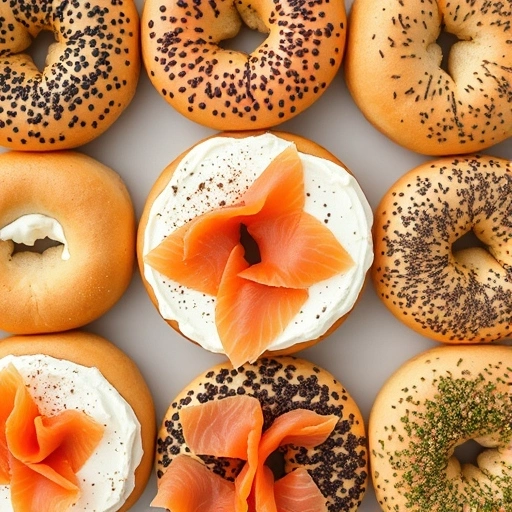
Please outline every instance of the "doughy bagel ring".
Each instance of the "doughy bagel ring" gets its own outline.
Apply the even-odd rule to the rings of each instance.
[[[9,337],[0,341],[0,370],[10,363],[23,369],[28,382],[27,389],[31,390],[38,405],[51,410],[53,416],[66,409],[88,411],[90,415],[105,421],[104,444],[97,449],[92,457],[90,469],[80,474],[81,500],[69,510],[125,512],[130,509],[144,491],[153,467],[154,442],[156,429],[153,400],[143,376],[133,361],[124,353],[110,342],[95,334],[78,331],[71,331],[63,333]],[[0,505],[3,511],[12,509],[6,487],[0,484]],[[133,411],[140,425],[140,430],[131,424],[129,410]],[[124,406],[112,396],[115,389],[126,402]],[[25,359],[26,363],[16,363],[17,358]],[[53,358],[57,366],[46,358]],[[73,368],[65,369],[68,364]],[[105,445],[111,446],[105,451]],[[141,458],[137,461],[137,452]],[[53,507],[45,510],[57,510]]]
[[[20,334],[61,331],[84,325],[107,311],[122,296],[133,275],[135,244],[135,222],[132,204],[127,190],[120,178],[115,172],[89,157],[72,152],[33,153],[11,152],[0,155],[0,329]],[[46,237],[62,244],[41,252],[20,251],[13,254],[15,242],[32,246],[36,240]]]
[[[284,458],[284,472],[288,474],[298,469],[307,470],[326,499],[327,509],[331,512],[356,511],[366,491],[367,469],[367,454],[364,423],[357,405],[339,382],[328,372],[307,361],[290,357],[263,358],[252,364],[248,363],[236,369],[227,363],[217,365],[196,378],[174,400],[167,412],[158,436],[156,465],[159,482],[180,454],[192,454],[185,440],[180,415],[185,408],[223,400],[229,397],[255,397],[260,403],[264,419],[263,432],[268,431],[277,419],[290,412],[303,410],[312,411],[320,415],[333,415],[340,417],[328,438],[318,446],[307,448],[288,444],[282,447]],[[208,468],[224,478],[232,479],[239,474],[244,464],[242,460],[230,458],[200,457]],[[235,420],[232,429],[233,437],[238,436]]]
[[[199,0],[195,2],[159,0],[147,0],[142,15],[142,49],[144,61],[150,78],[158,92],[176,109],[191,120],[218,130],[245,130],[266,128],[277,125],[298,114],[309,106],[323,93],[338,71],[344,51],[346,30],[346,16],[344,3],[321,0],[310,2],[287,0],[277,3],[270,0],[213,1]],[[241,52],[225,50],[218,43],[237,35],[241,24],[240,17],[250,27],[268,35],[267,39],[249,55]]]
[[[103,133],[118,117],[131,100],[135,92],[140,70],[140,57],[138,44],[139,22],[137,10],[132,0],[94,0],[90,2],[61,2],[20,0],[15,2],[2,2],[0,9],[0,90],[0,145],[13,149],[43,151],[73,148],[86,143]],[[49,49],[44,70],[40,72],[29,55],[23,52],[42,29],[52,31],[57,41]]]
[[[370,415],[369,432],[372,476],[377,498],[383,511],[438,512],[477,511],[509,511],[512,506],[510,487],[512,476],[512,404],[510,398],[512,355],[510,347],[488,346],[440,347],[427,351],[404,364],[386,383],[377,396]],[[477,464],[459,464],[453,449],[471,439],[477,441],[485,450],[477,456]]]
[[[402,1],[387,0],[376,2],[372,0],[356,0],[352,7],[346,61],[346,80],[353,98],[369,121],[392,140],[416,152],[434,155],[444,155],[477,152],[512,136],[512,41],[510,35],[510,3],[493,0],[489,2],[472,2],[439,0],[427,2],[422,0]],[[461,40],[452,46],[448,62],[448,73],[441,68],[442,52],[436,41],[443,28]]]
[[[510,220],[512,209],[512,162],[488,156],[468,156],[460,158],[445,158],[419,166],[402,177],[385,195],[376,211],[374,231],[375,255],[372,277],[378,294],[394,315],[419,333],[436,340],[450,343],[492,341],[509,335],[512,321],[512,226]],[[453,243],[471,230],[487,248],[473,247],[453,251]]]

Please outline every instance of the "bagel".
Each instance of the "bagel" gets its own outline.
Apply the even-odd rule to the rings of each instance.
[[[103,338],[94,334],[77,331],[64,333],[27,336],[14,336],[0,341],[0,371],[13,365],[22,376],[31,395],[38,406],[40,414],[53,417],[65,410],[74,410],[83,412],[104,426],[103,436],[98,446],[77,474],[81,497],[69,510],[88,512],[125,512],[135,503],[145,488],[153,467],[155,424],[155,416],[152,398],[143,377],[133,361],[114,345]],[[0,485],[0,509],[5,512],[12,512],[10,485]],[[57,499],[48,510],[60,510]],[[25,485],[24,492],[28,492],[29,485]]]
[[[193,121],[218,130],[252,130],[271,127],[290,119],[308,107],[321,96],[337,73],[343,57],[346,33],[346,14],[343,2],[316,1],[306,4],[289,0],[278,3],[266,0],[232,2],[223,0],[217,2],[197,1],[193,3],[162,0],[147,0],[144,6],[141,29],[143,59],[151,82],[162,97],[180,113]],[[234,37],[239,31],[242,20],[251,28],[268,35],[265,41],[250,54],[223,49],[220,41]]]
[[[370,123],[395,142],[415,152],[431,155],[445,155],[478,152],[512,136],[512,57],[510,36],[508,29],[510,22],[510,5],[496,0],[489,2],[472,2],[439,0],[427,3],[417,0],[405,2],[362,0],[354,0],[350,16],[350,31],[347,46],[345,73],[347,85],[355,102]],[[448,62],[448,72],[441,68],[442,50],[436,42],[442,30],[455,35],[459,40],[451,49]]]
[[[101,134],[115,121],[130,102],[135,92],[140,71],[139,32],[139,17],[133,0],[97,0],[93,3],[85,2],[36,2],[21,0],[14,2],[4,2],[0,8],[2,33],[0,41],[0,87],[2,91],[0,98],[0,145],[12,149],[28,151],[42,151],[68,149],[83,145]],[[41,30],[53,31],[56,41],[50,46],[44,69],[39,71],[30,56],[24,52]]]
[[[378,295],[393,314],[407,325],[424,336],[446,343],[468,342],[473,343],[494,341],[509,336],[512,319],[512,284],[510,274],[512,259],[512,229],[509,218],[512,207],[512,163],[508,160],[486,156],[469,156],[440,159],[420,165],[400,178],[383,197],[375,213],[374,239],[375,255],[372,277]],[[471,230],[485,247],[471,247],[458,250],[452,244]]]
[[[74,152],[29,153],[25,152],[7,152],[0,156],[0,329],[13,333],[24,334],[61,331],[82,326],[97,318],[113,306],[125,291],[133,275],[135,251],[135,218],[130,196],[120,177],[113,171],[90,157]],[[37,240],[47,237],[60,243],[39,253],[26,250],[15,252],[17,244],[32,245]]]
[[[467,346],[443,346],[426,351],[407,362],[392,375],[379,392],[371,410],[369,426],[370,460],[373,481],[377,499],[383,511],[446,512],[482,510],[503,511],[511,509],[510,482],[512,472],[511,441],[512,407],[510,397],[510,370],[512,366],[512,353],[509,346]],[[478,455],[476,464],[461,464],[454,454],[455,448],[469,440],[477,441],[485,450]]]
[[[256,359],[268,349],[273,355],[291,353],[317,342],[336,328],[345,320],[360,296],[373,255],[371,237],[371,210],[357,182],[338,159],[313,142],[294,135],[279,133],[240,132],[223,134],[204,140],[180,156],[163,171],[150,192],[139,225],[137,248],[139,267],[148,294],[164,319],[181,334],[210,351],[227,354],[235,367]],[[192,253],[183,253],[182,233],[190,228],[196,235],[186,234],[187,240],[196,239]],[[261,253],[251,261],[251,245],[243,237],[244,226]],[[261,204],[258,194],[268,194]]]
[[[196,496],[195,491],[202,483],[196,480],[191,488],[172,478],[181,461],[189,459],[199,460],[204,473],[204,466],[221,477],[217,485],[230,487],[228,483],[245,471],[251,462],[233,458],[200,456],[191,449],[188,440],[193,440],[196,414],[213,406],[213,410],[229,404],[237,409],[237,401],[245,409],[245,402],[255,401],[259,414],[247,421],[245,415],[222,417],[210,416],[211,428],[198,427],[203,441],[213,447],[222,437],[221,423],[230,432],[224,438],[237,439],[242,446],[247,440],[243,433],[245,427],[252,430],[248,441],[254,440],[253,448],[259,444],[261,458],[265,438],[290,415],[315,412],[321,420],[334,421],[323,440],[292,442],[293,429],[288,430],[289,439],[279,449],[284,458],[284,472],[287,477],[307,471],[315,485],[314,490],[320,489],[322,506],[307,510],[356,511],[365,493],[368,473],[364,422],[357,406],[343,386],[328,372],[307,361],[290,357],[281,357],[261,360],[235,369],[228,363],[219,364],[196,378],[173,400],[166,414],[158,435],[156,461],[159,491],[153,505],[169,508],[167,498],[173,500],[180,499],[176,494],[185,494],[185,499],[201,501],[203,511],[220,510],[222,494],[216,496],[210,510],[204,490]],[[193,423],[190,431],[184,431],[185,415],[191,415],[187,424]],[[221,510],[235,510],[233,501]],[[178,486],[169,493],[168,484]],[[286,510],[305,510],[305,508],[287,508]],[[281,485],[277,479],[276,488]],[[259,441],[263,429],[263,438]]]

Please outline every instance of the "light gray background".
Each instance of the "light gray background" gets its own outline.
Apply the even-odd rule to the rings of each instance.
[[[362,298],[345,323],[332,335],[316,346],[297,354],[328,370],[341,381],[359,405],[366,422],[375,397],[387,377],[405,361],[415,354],[438,344],[414,333],[394,318],[376,296],[369,281]],[[179,154],[203,138],[216,132],[189,121],[177,113],[156,93],[143,69],[138,90],[132,103],[120,118],[106,133],[80,150],[110,166],[122,176],[132,196],[137,216],[141,214],[147,194],[161,171]],[[154,397],[158,426],[173,397],[197,375],[225,358],[207,352],[179,336],[163,321],[150,301],[136,271],[129,289],[116,306],[100,319],[85,328],[103,336],[115,343],[135,360],[146,379]],[[294,119],[281,125],[279,129],[302,135],[322,145],[343,161],[358,179],[373,209],[389,188],[403,174],[415,166],[430,159],[401,148],[376,131],[363,117],[349,95],[341,72],[318,102]],[[139,512],[150,511],[149,504],[156,492],[156,480],[153,475],[144,494],[132,510]],[[253,50],[262,39],[246,31],[229,46],[240,49]],[[491,155],[512,158],[512,138],[486,151]],[[379,509],[370,485],[359,511],[375,512]],[[144,1],[135,0],[141,14]],[[353,0],[346,0],[347,11]]]

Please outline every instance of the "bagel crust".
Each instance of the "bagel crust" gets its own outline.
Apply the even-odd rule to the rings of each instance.
[[[509,346],[469,346],[461,347],[445,346],[429,350],[404,364],[386,383],[377,396],[370,415],[369,434],[372,476],[377,499],[383,511],[417,512],[508,511],[512,508],[510,488],[512,477],[512,458],[510,448],[512,437],[512,404],[510,398],[510,380],[512,364],[512,352]],[[469,440],[474,440],[486,449],[477,457],[477,464],[460,464],[454,454],[455,448]]]
[[[101,134],[114,122],[130,102],[135,92],[140,71],[139,32],[139,17],[133,0],[94,0],[90,2],[73,2],[19,0],[15,2],[2,2],[0,9],[0,87],[2,91],[0,98],[0,145],[12,149],[35,151],[69,149],[85,144]],[[30,56],[24,52],[42,29],[53,32],[56,42],[50,46],[44,70],[39,71]]]
[[[466,156],[441,159],[421,165],[407,173],[385,195],[376,211],[374,230],[375,257],[372,276],[377,293],[395,316],[420,334],[436,340],[449,343],[494,341],[509,335],[512,318],[512,284],[510,270],[512,263],[512,227],[510,221],[512,206],[512,165],[509,161],[489,156]],[[452,244],[471,230],[485,247],[472,247],[454,250]]]
[[[113,306],[125,291],[133,275],[135,248],[135,221],[133,208],[129,194],[119,175],[94,159],[76,152],[33,153],[9,152],[0,155],[0,230],[4,229],[28,215],[37,214],[44,215],[58,222],[62,228],[67,244],[50,247],[41,253],[25,251],[13,253],[16,247],[8,234],[0,243],[0,329],[13,333],[26,334],[61,331],[79,327],[96,319]],[[69,258],[65,259],[64,252],[69,251]]]
[[[356,0],[352,6],[346,61],[346,79],[352,97],[367,119],[379,130],[398,144],[419,153],[434,155],[462,154],[479,151],[505,140],[512,135],[512,42],[509,31],[511,13],[510,2],[493,1],[485,2],[471,2],[438,0],[434,1],[413,0],[408,2]],[[442,50],[436,42],[442,30],[455,35],[460,40],[451,47],[448,63],[448,72],[441,68]]]
[[[154,439],[156,430],[154,405],[150,392],[142,375],[134,362],[118,348],[110,342],[101,337],[91,333],[76,331],[70,331],[65,333],[25,336],[13,336],[0,341],[0,359],[8,355],[18,356],[43,354],[57,359],[70,361],[83,366],[97,368],[105,379],[113,386],[132,408],[141,425],[141,435],[143,452],[143,457],[135,472],[135,488],[118,512],[125,512],[137,501],[145,488],[153,467]]]
[[[288,445],[284,455],[286,474],[298,468],[307,468],[326,499],[328,512],[356,511],[365,495],[367,479],[367,453],[364,422],[357,406],[345,389],[330,373],[307,361],[291,357],[262,358],[253,364],[246,364],[235,370],[229,363],[219,364],[196,378],[171,403],[158,434],[156,460],[157,478],[161,478],[174,459],[181,453],[191,454],[183,437],[183,430],[180,420],[180,412],[183,408],[238,395],[246,395],[257,398],[260,402],[264,418],[263,431],[267,430],[279,416],[296,409],[310,410],[322,415],[334,414],[340,418],[329,438],[321,445],[309,449]],[[200,457],[206,466],[224,478],[234,478],[243,467],[243,462],[235,459],[218,459],[211,457]]]
[[[201,0],[192,2],[159,0],[146,0],[142,17],[142,50],[144,62],[151,80],[158,92],[179,112],[191,120],[218,130],[248,130],[272,127],[297,115],[319,98],[337,73],[343,57],[346,33],[346,16],[344,3],[321,0],[311,2],[286,0],[280,3],[264,0],[231,2],[227,0],[212,2]],[[267,39],[249,55],[236,51],[224,50],[218,43],[237,35],[243,20],[250,28],[269,35]]]

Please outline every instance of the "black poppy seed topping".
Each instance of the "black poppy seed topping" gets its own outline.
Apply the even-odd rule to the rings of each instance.
[[[367,470],[367,453],[365,436],[351,434],[352,427],[361,423],[361,417],[344,412],[344,405],[349,399],[347,392],[323,370],[313,366],[308,372],[298,370],[293,357],[272,359],[264,358],[253,364],[246,364],[236,370],[231,367],[217,367],[196,381],[195,388],[183,394],[171,405],[157,442],[157,473],[159,478],[163,475],[164,470],[179,453],[187,453],[179,416],[180,408],[189,405],[195,405],[232,396],[247,394],[258,399],[262,407],[264,422],[263,430],[267,430],[278,416],[295,409],[308,409],[322,415],[334,414],[341,418],[328,440],[313,450],[291,445],[284,447],[285,457],[291,467],[302,467],[307,469],[327,500],[329,512],[353,511],[360,504],[366,490]],[[245,462],[238,460],[200,456],[212,471],[229,480],[234,480]]]
[[[486,353],[478,354],[479,362],[469,361],[462,350],[457,352],[457,368],[448,369],[455,358],[448,355],[449,364],[443,354],[423,358],[406,380],[402,377],[399,382],[406,385],[400,389],[386,390],[386,399],[379,403],[377,413],[386,417],[386,424],[378,425],[376,437],[372,439],[370,448],[374,459],[375,482],[383,509],[393,511],[412,510],[419,512],[443,511],[452,512],[469,510],[495,512],[512,510],[512,465],[507,454],[512,437],[512,403],[510,393],[512,370],[506,362]],[[478,463],[479,469],[474,466],[450,471],[449,460],[456,446],[469,439],[478,439],[492,450]],[[397,494],[403,497],[403,507],[393,503]]]
[[[53,2],[49,0],[21,0],[9,2],[10,9],[0,20],[0,145],[18,149],[50,150],[75,147],[89,141],[104,131],[115,120],[130,101],[137,83],[140,65],[138,50],[138,15],[132,0],[105,0]],[[41,73],[28,55],[21,53],[30,43],[32,34],[37,34],[42,30],[48,30],[54,33],[56,41],[49,53],[45,69]]]
[[[355,93],[356,102],[372,122],[395,141],[415,151],[433,155],[459,154],[479,151],[512,136],[512,40],[510,36],[512,9],[510,1],[467,2],[457,1],[416,0],[408,2],[358,0],[357,14],[352,19],[349,53],[353,52],[347,66],[348,83]],[[441,68],[442,51],[435,41],[442,29],[457,36],[459,41],[451,50],[448,70]],[[370,70],[374,80],[366,80]]]
[[[339,68],[345,44],[345,13],[343,5],[323,0],[271,0],[273,7],[267,19],[260,19],[257,24],[264,24],[270,34],[266,41],[249,55],[239,52],[224,50],[218,45],[222,40],[236,36],[241,22],[240,15],[253,29],[256,23],[253,17],[259,18],[259,6],[242,1],[234,3],[223,1],[214,3],[203,0],[183,1],[164,6],[160,0],[148,0],[145,9],[146,14],[142,29],[143,44],[150,56],[146,63],[155,86],[168,101],[183,114],[199,123],[223,129],[256,129],[275,125],[297,114],[318,98],[325,90]],[[161,7],[166,7],[165,15],[161,15]]]
[[[472,156],[461,159],[444,159],[412,171],[387,193],[376,215],[376,255],[373,273],[374,281],[382,299],[401,319],[422,334],[443,340],[480,342],[503,338],[509,334],[512,316],[512,164],[505,160],[482,156]],[[456,252],[451,251],[453,243],[471,229],[488,249],[487,259],[482,259],[483,248],[471,248]]]

